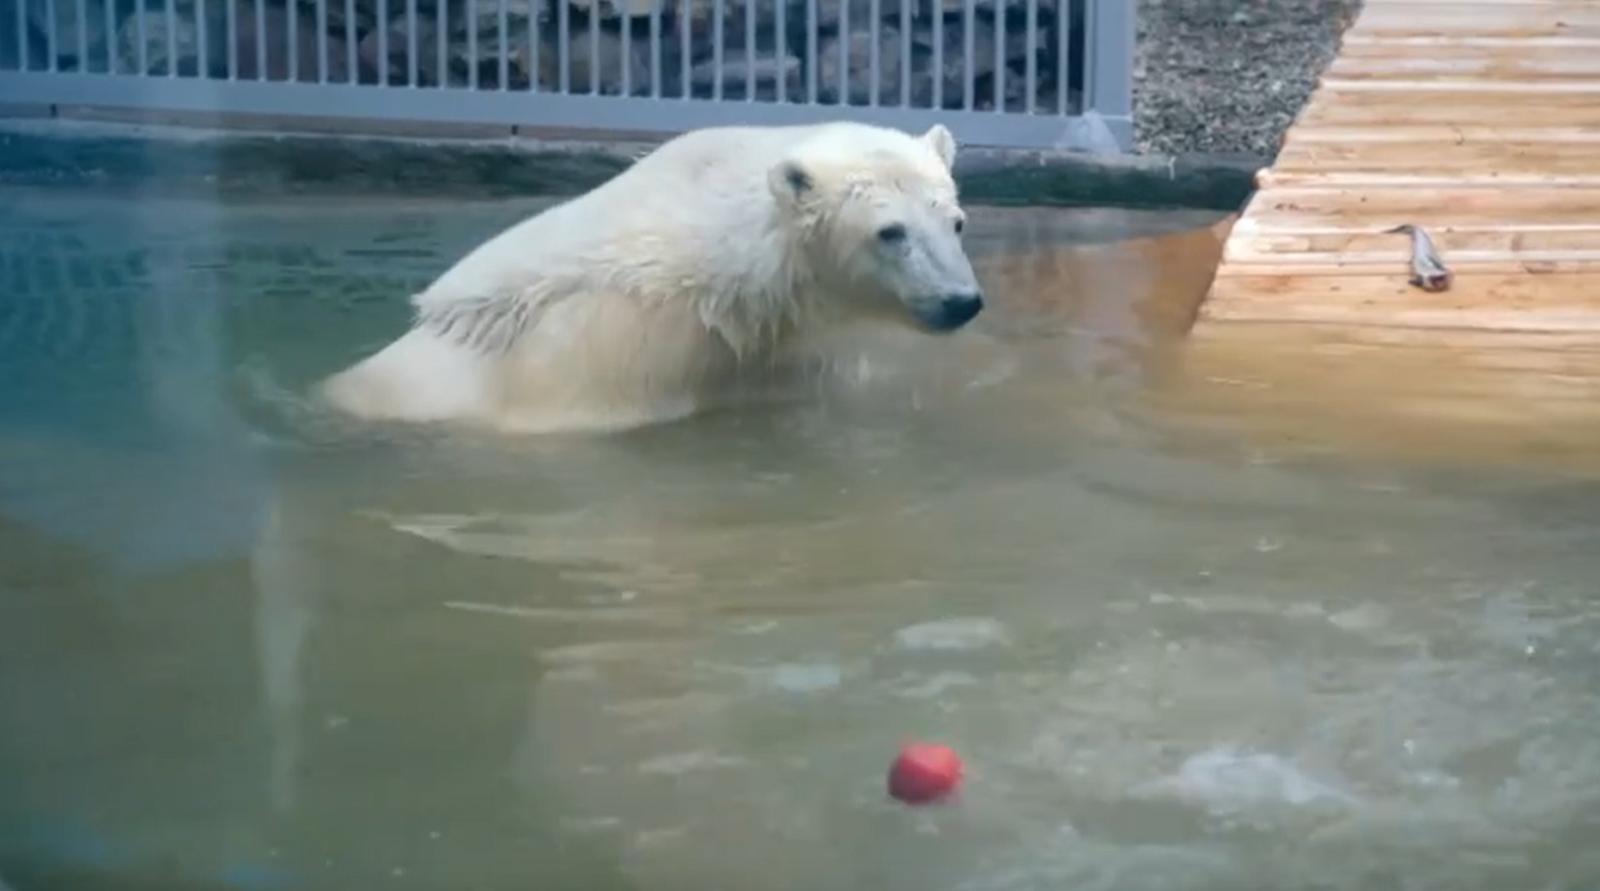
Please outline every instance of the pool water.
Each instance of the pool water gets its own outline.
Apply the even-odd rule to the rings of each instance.
[[[862,334],[806,392],[620,436],[530,438],[349,423],[305,398],[308,385],[392,338],[407,321],[406,295],[537,202],[208,201],[11,190],[0,199],[0,879],[16,889],[712,889],[1582,889],[1600,877],[1600,491],[1591,472],[1511,448],[1492,461],[1451,447],[1467,437],[1356,437],[1303,404],[1184,403],[1178,332],[1187,324],[1216,259],[1215,214],[973,209],[970,242],[994,308],[955,339]],[[883,776],[899,744],[914,737],[952,744],[968,763],[964,789],[945,805],[910,809],[886,798]]]

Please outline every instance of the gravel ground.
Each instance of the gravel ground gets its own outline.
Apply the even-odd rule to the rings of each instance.
[[[1138,42],[1135,66],[1135,126],[1138,151],[1172,156],[1193,152],[1255,155],[1268,160],[1276,155],[1282,136],[1314,88],[1321,73],[1334,56],[1342,31],[1358,10],[1361,0],[1139,0]]]

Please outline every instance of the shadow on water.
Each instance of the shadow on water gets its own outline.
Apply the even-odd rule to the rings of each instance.
[[[1592,590],[1600,516],[1580,482],[1553,483],[1505,460],[1491,473],[1434,476],[1423,457],[1466,466],[1519,452],[1464,447],[1459,423],[1488,420],[1510,443],[1542,441],[1506,418],[1535,419],[1575,457],[1577,445],[1488,354],[1455,351],[1476,374],[1444,375],[1446,402],[1388,397],[1425,389],[1438,356],[1253,329],[1234,340],[1185,338],[1229,223],[1210,214],[976,210],[971,248],[993,305],[970,333],[941,339],[874,333],[846,339],[811,393],[615,437],[518,438],[350,425],[303,400],[306,385],[382,343],[405,323],[404,296],[530,204],[126,202],[23,192],[0,204],[5,300],[0,305],[0,443],[0,874],[22,891],[38,888],[692,888],[1353,887],[1415,878],[1428,887],[1557,886],[1600,874],[1589,849],[1600,760],[1589,717],[1600,704]],[[968,752],[972,780],[957,806],[910,812],[883,801],[882,769],[896,742],[933,734]],[[1521,369],[1562,378],[1565,358]],[[1356,435],[1356,417],[1390,419]]]

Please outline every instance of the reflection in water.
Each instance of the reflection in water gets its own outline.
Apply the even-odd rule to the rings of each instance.
[[[1272,450],[1361,454],[1428,465],[1541,467],[1591,477],[1600,471],[1600,373],[1600,340],[1581,334],[1539,334],[1462,330],[1395,330],[1259,324],[1202,325],[1185,348],[1183,371],[1151,399],[1156,412]]]
[[[2,207],[8,299],[0,304],[0,509],[0,876],[21,887],[576,888],[1575,887],[1600,877],[1594,853],[1600,612],[1592,596],[1600,513],[1582,476],[1516,464],[1552,441],[1576,471],[1585,426],[1566,357],[1542,351],[1531,368],[1491,369],[1491,353],[1457,350],[1454,375],[1425,375],[1448,355],[1232,329],[1173,349],[1206,285],[1228,223],[1207,215],[976,211],[971,249],[995,306],[967,336],[936,339],[864,332],[847,338],[805,395],[615,437],[522,438],[358,425],[322,413],[298,394],[405,323],[401,296],[525,206],[139,203],[19,193]],[[883,769],[906,736],[936,736],[965,753],[971,779],[955,806],[909,811],[884,799]]]

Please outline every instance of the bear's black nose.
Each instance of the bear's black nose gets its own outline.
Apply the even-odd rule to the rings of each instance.
[[[933,320],[935,329],[951,331],[961,327],[978,315],[984,304],[982,295],[977,293],[947,295],[940,302],[937,318]]]

